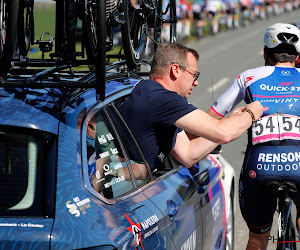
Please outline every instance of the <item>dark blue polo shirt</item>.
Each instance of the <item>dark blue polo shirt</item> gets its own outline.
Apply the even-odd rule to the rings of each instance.
[[[162,163],[166,156],[168,156],[172,150],[175,144],[176,136],[180,129],[173,125],[178,119],[196,109],[194,106],[188,103],[187,99],[174,92],[168,90],[158,83],[152,80],[143,80],[136,85],[131,94],[119,107],[120,112],[130,128],[139,144],[149,165],[152,170]]]

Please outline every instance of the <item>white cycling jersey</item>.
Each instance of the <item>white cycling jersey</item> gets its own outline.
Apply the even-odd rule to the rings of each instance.
[[[219,97],[212,107],[219,115],[223,116],[230,111],[242,100],[248,103],[255,101],[260,101],[264,108],[263,116],[251,126],[248,132],[248,143],[245,154],[240,176],[239,191],[239,199],[241,212],[247,224],[250,231],[259,234],[263,234],[271,229],[273,217],[276,206],[269,198],[270,194],[265,191],[265,184],[269,181],[290,181],[296,184],[298,190],[300,190],[300,78],[300,69],[287,67],[264,66],[248,70],[239,75],[231,84],[227,91]],[[300,196],[298,192],[293,198],[294,204],[300,204]]]
[[[265,66],[245,71],[236,77],[227,90],[216,101],[211,107],[220,115],[223,116],[232,110],[241,100],[245,99],[245,101],[249,103],[252,99],[261,101],[264,107],[270,106],[274,108],[277,102],[281,102],[281,111],[285,106],[285,110],[289,109],[289,105],[298,103],[298,98],[300,106],[299,92],[300,80],[299,69],[291,68],[268,66]],[[296,98],[293,102],[289,99],[292,95]],[[254,90],[256,95],[251,94]],[[257,92],[264,95],[257,95]]]
[[[211,11],[209,12],[217,13],[219,11],[224,10],[226,9],[226,5],[222,1],[218,0],[208,0],[206,4],[206,11]]]
[[[264,111],[261,119],[252,127],[252,136],[250,144],[254,145],[270,141],[300,140],[300,70],[295,68],[267,66],[257,68],[248,70],[239,75],[231,84],[227,91],[217,99],[211,108],[218,114],[222,116],[229,112],[242,100],[248,103],[258,100],[264,106]]]

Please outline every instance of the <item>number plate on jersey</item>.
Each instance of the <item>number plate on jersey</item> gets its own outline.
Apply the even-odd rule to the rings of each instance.
[[[289,139],[296,140],[300,140],[300,117],[292,115],[284,114],[280,114],[276,113],[262,118],[252,125],[252,143],[253,145],[270,141],[274,141]]]

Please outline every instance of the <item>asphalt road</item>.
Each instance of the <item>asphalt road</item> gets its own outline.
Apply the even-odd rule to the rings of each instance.
[[[277,22],[298,23],[300,20],[300,9],[280,16],[272,17],[266,20],[259,20],[245,27],[234,30],[226,31],[220,33],[213,37],[207,37],[201,40],[193,40],[186,43],[188,46],[192,47],[198,51],[200,55],[200,60],[198,64],[198,68],[201,73],[199,80],[199,86],[195,88],[189,99],[190,102],[202,110],[207,111],[216,98],[227,89],[228,86],[237,75],[247,69],[264,65],[263,55],[262,57],[263,44],[262,39],[265,29],[272,24]],[[247,141],[246,134],[235,141],[223,146],[223,155],[236,171],[237,182],[242,164]],[[248,229],[241,215],[237,198],[235,220],[235,250],[246,249],[248,237]],[[272,240],[269,241],[268,249],[276,249],[276,244],[272,244]],[[276,239],[276,232],[274,226],[270,235]]]

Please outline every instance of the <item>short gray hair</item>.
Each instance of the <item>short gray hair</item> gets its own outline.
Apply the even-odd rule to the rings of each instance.
[[[199,59],[199,55],[197,51],[191,48],[189,48],[179,43],[164,43],[159,45],[152,62],[152,65],[150,73],[150,78],[161,78],[166,74],[169,67],[171,65],[175,62],[177,63],[188,67],[187,62],[187,54],[190,53],[195,57],[196,61],[200,60]]]

